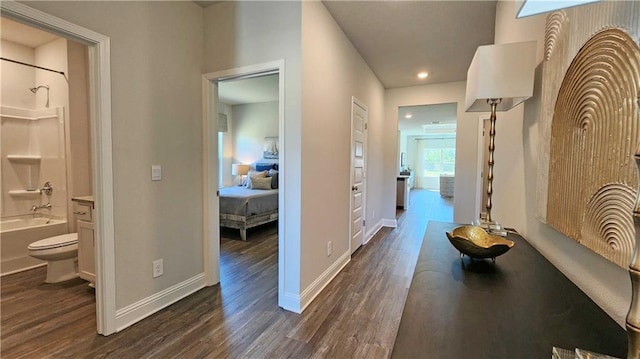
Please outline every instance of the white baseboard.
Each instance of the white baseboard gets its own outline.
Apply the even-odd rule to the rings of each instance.
[[[364,242],[363,244],[367,244],[377,233],[383,226],[383,221],[381,218],[370,230],[365,233],[365,237]]]
[[[284,309],[298,314],[302,312],[300,296],[294,293],[289,292],[285,292],[282,297],[281,301],[279,302],[279,306]]]
[[[137,302],[116,311],[116,331],[120,331],[134,324],[164,308],[205,287],[204,272],[197,275],[162,291],[154,294]]]
[[[383,219],[381,220],[382,224],[382,226],[387,227],[393,228],[397,228],[398,224],[397,225],[397,221],[394,217],[394,219]]]
[[[348,251],[347,251],[311,284],[299,295],[292,293],[285,293],[280,304],[283,309],[298,313],[302,313],[302,312],[340,272],[350,261],[351,257]]]

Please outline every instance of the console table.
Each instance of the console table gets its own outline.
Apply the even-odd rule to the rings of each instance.
[[[621,358],[626,357],[627,343],[626,332],[578,288],[519,235],[510,233],[507,237],[515,242],[514,248],[496,259],[495,265],[489,260],[472,260],[465,256],[462,263],[458,252],[450,243],[444,233],[458,226],[452,223],[429,222],[423,241],[404,309],[392,355],[396,358],[550,358],[553,346],[569,349],[580,348]]]

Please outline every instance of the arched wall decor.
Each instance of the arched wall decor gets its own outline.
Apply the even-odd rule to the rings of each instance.
[[[638,179],[632,159],[640,139],[640,117],[637,100],[640,83],[640,48],[624,30],[614,28],[602,30],[589,39],[576,55],[568,69],[560,87],[555,105],[552,124],[547,207],[547,223],[569,237],[581,243],[626,269],[632,252],[634,236],[632,214],[634,200],[637,195]]]
[[[537,215],[540,220],[613,262],[624,268],[628,266],[635,234],[631,212],[638,189],[638,179],[633,162],[633,157],[640,142],[640,115],[638,111],[638,96],[640,85],[640,2],[617,2],[605,1],[586,7],[569,8],[549,14],[546,20],[542,84],[537,195]]]

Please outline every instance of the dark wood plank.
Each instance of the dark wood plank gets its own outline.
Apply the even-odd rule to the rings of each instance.
[[[300,316],[277,307],[277,222],[249,229],[248,241],[241,241],[237,229],[221,229],[221,284],[205,288],[121,332],[105,337],[95,334],[95,299],[84,281],[76,280],[60,285],[43,284],[46,269],[42,268],[2,278],[1,289],[0,357],[7,358],[70,357],[75,358],[315,358],[332,357],[386,358],[390,356],[405,300],[428,219],[452,220],[452,203],[428,191],[411,191],[411,205],[407,211],[398,211],[398,229],[383,228],[371,241],[356,252],[351,261]]]
[[[489,260],[472,260],[466,256],[461,263],[458,251],[450,244],[445,234],[457,225],[451,223],[430,222],[426,231],[395,343],[392,358],[418,358],[426,353],[435,358],[459,358],[471,356],[475,358],[539,358],[550,357],[553,346],[570,349],[581,348],[618,357],[625,357],[627,343],[625,331],[519,235],[509,235],[509,239],[516,241],[514,248],[497,259],[495,265]]]

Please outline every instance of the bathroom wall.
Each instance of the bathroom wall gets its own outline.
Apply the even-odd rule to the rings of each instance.
[[[73,218],[73,203],[69,200],[73,197],[92,195],[92,177],[91,144],[89,112],[88,62],[88,51],[86,46],[72,41],[67,41],[68,76],[69,78],[68,121],[66,121],[66,129],[67,139],[66,143],[67,163],[68,218]],[[76,221],[70,220],[70,232],[75,232]]]
[[[273,101],[269,102],[235,105],[232,108],[234,126],[233,130],[234,158],[235,163],[249,164],[278,162],[277,159],[263,159],[263,153],[264,141],[265,137],[278,137],[279,130],[278,127],[278,101]]]
[[[4,61],[0,61],[0,67],[1,89],[0,98],[2,106],[4,106],[33,109],[35,105],[35,98],[28,88],[35,82],[35,73],[34,69],[24,66]],[[0,54],[3,57],[27,63],[34,63],[35,53],[34,49],[5,40],[1,40]]]

